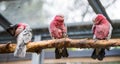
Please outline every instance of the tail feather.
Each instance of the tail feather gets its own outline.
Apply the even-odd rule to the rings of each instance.
[[[60,59],[61,58],[61,54],[59,49],[57,47],[55,50],[55,57],[56,59]]]
[[[21,45],[17,45],[17,47],[14,53],[14,56],[19,57],[25,57],[26,53],[26,45],[24,44],[19,44]]]
[[[96,59],[97,57],[96,53],[96,49],[94,49],[93,54],[92,52],[91,58]]]
[[[63,48],[62,53],[63,58],[64,57],[68,57],[69,55],[67,49],[68,48]]]
[[[105,56],[105,49],[102,48],[100,52],[99,51],[98,60],[103,60],[103,59]]]

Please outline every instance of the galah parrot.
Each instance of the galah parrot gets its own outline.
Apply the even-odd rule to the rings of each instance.
[[[32,30],[28,24],[24,23],[19,23],[15,25],[10,27],[7,31],[8,31],[12,34],[10,35],[13,35],[15,38],[16,36],[17,44],[16,48],[14,52],[14,56],[19,57],[25,57],[26,53],[26,44],[30,42],[32,38],[32,33],[31,32]]]
[[[98,40],[109,40],[111,38],[112,30],[113,29],[111,24],[109,22],[104,15],[100,14],[98,14],[94,17],[96,18],[93,18],[93,25],[92,30],[94,35],[93,36],[93,40],[94,38],[95,42]],[[95,48],[93,52],[91,57],[94,59],[98,58],[96,59],[100,60],[104,60],[103,59],[105,56],[105,49],[103,48]]]
[[[53,39],[57,39],[64,38],[68,37],[67,32],[67,28],[64,23],[64,16],[62,15],[56,15],[54,19],[50,24],[49,30],[50,34]],[[66,47],[62,48],[55,48],[55,57],[56,59],[60,59],[62,57],[68,57],[69,55]],[[65,42],[64,43],[65,45]]]

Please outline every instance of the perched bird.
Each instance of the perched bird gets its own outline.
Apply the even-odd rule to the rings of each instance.
[[[32,30],[28,24],[23,23],[19,23],[15,25],[14,25],[7,29],[7,32],[8,30],[11,34],[11,36],[12,34],[15,38],[16,36],[17,44],[16,48],[14,52],[14,56],[19,57],[25,57],[26,53],[26,44],[31,41],[32,35],[31,30],[32,32]]]
[[[67,32],[67,27],[65,27],[64,20],[64,16],[62,15],[56,15],[54,19],[50,24],[49,31],[52,38],[55,39],[65,38],[68,37]],[[69,55],[66,47],[62,48],[55,48],[55,55],[56,59],[58,59],[62,57],[63,56],[64,57],[68,57]],[[64,42],[64,44],[65,44],[65,43]]]
[[[98,40],[109,40],[111,38],[112,30],[113,29],[111,24],[109,22],[104,15],[100,14],[98,14],[94,17],[96,18],[93,18],[93,25],[92,30],[94,35],[93,36],[93,40],[94,38],[95,42]],[[100,60],[104,60],[103,59],[105,56],[105,49],[103,48],[95,48],[93,52],[91,57],[94,59],[98,58],[96,59]]]

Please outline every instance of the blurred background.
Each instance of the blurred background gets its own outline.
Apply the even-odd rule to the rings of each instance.
[[[8,33],[5,30],[7,26],[13,24],[13,25],[19,23],[19,22],[23,22],[29,24],[33,30],[33,36],[32,41],[36,41],[45,40],[51,39],[49,33],[48,28],[50,23],[53,19],[56,14],[63,14],[65,17],[65,25],[67,25],[69,38],[77,39],[84,38],[92,38],[92,34],[91,30],[92,24],[92,19],[96,13],[101,13],[105,15],[112,25],[114,29],[113,28],[113,33],[112,38],[119,38],[120,36],[120,25],[120,13],[119,15],[120,7],[120,0],[0,0],[0,18],[3,18],[5,19],[3,20],[0,19],[0,43],[6,43],[10,41],[15,42],[15,38],[13,37]],[[70,48],[69,51],[70,56],[67,58],[58,59],[56,60],[54,56],[54,49],[46,49],[40,54],[39,55],[35,53],[27,53],[27,56],[24,58],[18,58],[14,57],[12,53],[6,54],[0,54],[0,64],[99,64],[120,64],[120,47],[112,47],[110,51],[106,51],[106,56],[104,60],[102,61],[94,60],[90,58],[90,57],[92,53],[93,49],[84,49]],[[102,4],[102,6],[99,5]]]

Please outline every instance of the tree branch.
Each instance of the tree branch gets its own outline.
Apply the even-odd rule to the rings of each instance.
[[[95,42],[94,40],[90,39],[74,39],[64,38],[62,39],[57,39],[51,40],[47,40],[35,42],[31,42],[27,44],[27,52],[37,52],[35,53],[41,52],[42,49],[51,48],[55,48],[56,47],[60,48],[66,46],[64,47],[71,48],[104,48],[111,47],[112,45],[112,47],[116,46],[120,46],[120,39],[116,39],[104,40],[99,40]],[[0,44],[0,54],[5,53],[10,53],[14,52],[15,48],[16,48],[16,44],[8,43],[10,44]]]

